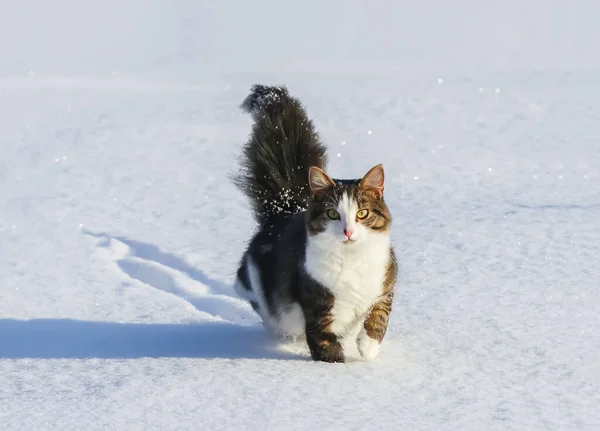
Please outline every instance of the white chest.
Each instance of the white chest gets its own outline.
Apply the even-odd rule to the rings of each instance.
[[[342,335],[360,320],[364,318],[372,306],[382,294],[389,258],[389,241],[384,241],[352,250],[342,248],[336,252],[325,251],[316,244],[312,244],[308,241],[305,268],[311,276],[329,290],[335,299],[332,311],[333,318],[332,331],[338,335]]]

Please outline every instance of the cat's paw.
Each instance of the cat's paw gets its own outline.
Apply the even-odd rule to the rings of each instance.
[[[345,362],[345,358],[343,354],[342,353],[338,353],[336,354],[329,355],[318,357],[320,358],[316,359],[312,358],[317,361],[331,363],[343,363]]]
[[[374,360],[378,356],[380,348],[380,342],[375,339],[370,337],[363,328],[357,338],[357,347],[360,354],[365,360],[370,361]]]
[[[311,348],[311,356],[314,361],[333,363],[345,363],[345,356],[342,347],[338,342],[334,343],[323,345],[318,348]]]

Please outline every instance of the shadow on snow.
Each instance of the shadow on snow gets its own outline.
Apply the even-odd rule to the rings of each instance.
[[[304,359],[299,355],[277,350],[277,344],[261,326],[242,326],[229,323],[209,322],[186,324],[145,324],[100,322],[64,319],[42,319],[28,320],[0,319],[0,358],[6,359],[31,358],[78,358],[130,359],[147,357],[156,358],[166,357],[171,358],[286,359]]]

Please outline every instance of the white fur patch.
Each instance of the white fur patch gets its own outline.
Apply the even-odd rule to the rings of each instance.
[[[295,303],[279,310],[278,323],[278,327],[279,331],[282,335],[289,336],[296,340],[305,336],[305,320],[303,311],[300,305]]]
[[[251,286],[244,287],[243,283],[238,279],[240,278],[236,278],[234,285],[234,288],[238,297],[247,301],[256,301],[256,297],[253,291]]]
[[[380,348],[380,342],[370,337],[364,329],[362,329],[357,338],[357,347],[359,352],[364,359],[368,361],[374,360],[378,356]]]
[[[342,239],[346,239],[345,238],[344,230],[348,229],[354,233],[350,236],[350,240],[356,240],[357,236],[361,235],[361,231],[357,232],[358,223],[356,223],[356,215],[358,211],[358,207],[355,201],[349,197],[347,193],[344,193],[338,205],[338,211],[340,215],[341,225],[341,234],[343,235]],[[360,228],[365,229],[362,225]]]
[[[325,231],[308,238],[305,266],[307,273],[324,286],[334,295],[335,300],[332,312],[333,318],[331,329],[336,335],[343,337],[351,328],[364,319],[372,306],[381,297],[389,260],[391,243],[388,234],[371,231],[360,223],[355,223],[355,216],[358,209],[354,201],[344,194],[338,205],[340,219],[328,223]],[[345,227],[353,227],[352,242],[344,243],[346,237],[343,232]]]
[[[254,294],[254,299],[258,306],[258,313],[266,327],[272,331],[277,331],[277,325],[270,312],[264,293],[261,281],[259,270],[254,263],[252,257],[248,254],[246,258],[246,267],[251,289]]]

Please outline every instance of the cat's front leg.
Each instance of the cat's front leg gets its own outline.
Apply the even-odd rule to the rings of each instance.
[[[311,357],[314,361],[331,362],[345,362],[345,358],[343,348],[340,342],[341,338],[332,330],[333,316],[332,312],[335,299],[332,294],[319,283],[311,277],[305,274],[303,275],[301,288],[299,290],[300,295],[299,302],[302,308],[305,321],[305,327],[306,341],[310,350]]]
[[[305,310],[306,328],[306,338],[308,346],[310,350],[311,356],[314,361],[333,362],[345,362],[345,358],[340,338],[331,330],[332,318],[330,305],[322,303]]]
[[[307,326],[307,341],[311,354],[312,360],[317,361],[339,363],[345,362],[345,358],[342,346],[339,339],[333,332],[323,331],[314,327],[310,329]]]
[[[381,343],[387,330],[390,312],[392,307],[393,293],[391,292],[374,304],[364,321],[363,326],[357,338],[357,345],[359,352],[364,359],[369,361],[375,359],[379,353]]]

